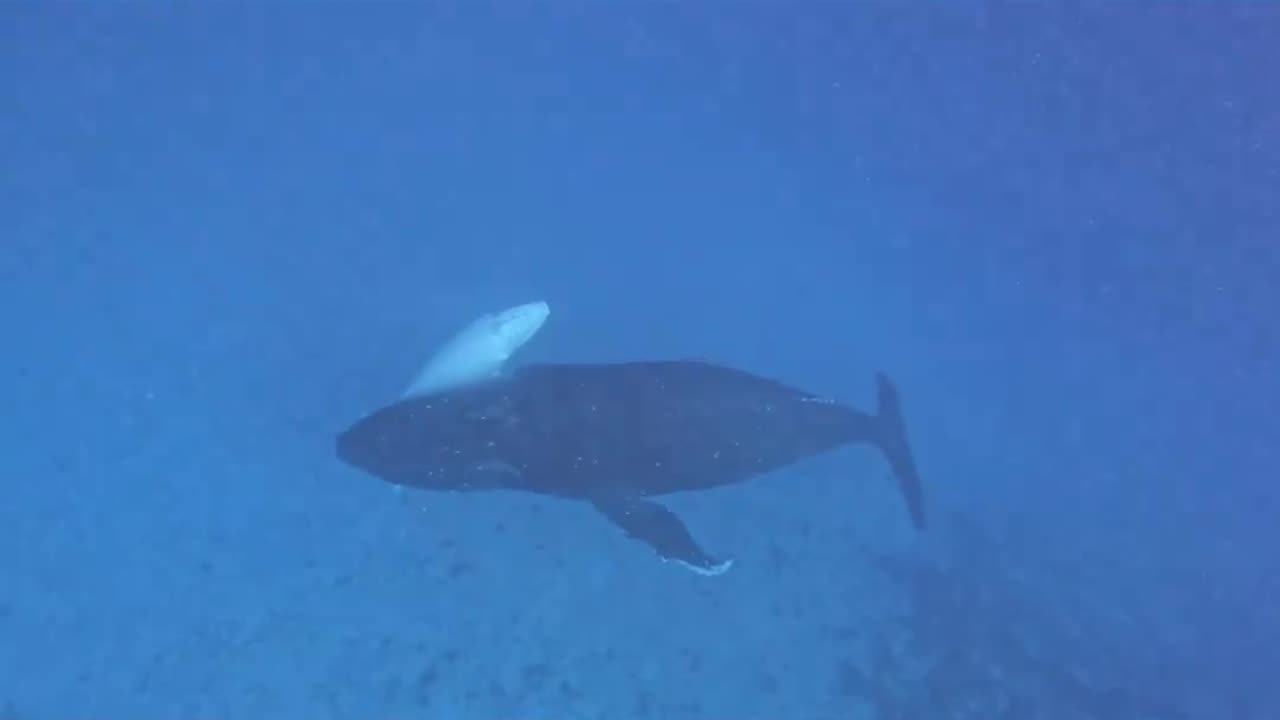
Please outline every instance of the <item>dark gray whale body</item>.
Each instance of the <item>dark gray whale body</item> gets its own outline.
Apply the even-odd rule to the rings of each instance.
[[[874,416],[737,369],[696,361],[658,361],[608,364],[547,364],[526,366],[503,378],[402,401],[374,412],[337,436],[337,454],[343,461],[394,484],[437,490],[515,489],[590,502],[607,518],[666,559],[680,561],[701,572],[716,573],[727,567],[700,548],[678,516],[649,497],[742,482],[846,444],[868,443],[880,450],[896,478],[914,526],[925,529],[923,494],[893,384],[883,375],[877,375],[878,405]]]

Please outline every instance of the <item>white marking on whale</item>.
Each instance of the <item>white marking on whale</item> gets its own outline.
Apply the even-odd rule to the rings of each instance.
[[[734,560],[730,559],[714,564],[708,568],[704,568],[682,560],[673,560],[669,561],[662,557],[663,562],[674,562],[686,569],[702,576],[718,576],[723,574],[733,567]]]
[[[509,358],[538,332],[551,313],[547,302],[539,301],[524,304],[480,317],[459,331],[426,362],[402,395],[402,399],[430,394],[494,378],[501,374]]]

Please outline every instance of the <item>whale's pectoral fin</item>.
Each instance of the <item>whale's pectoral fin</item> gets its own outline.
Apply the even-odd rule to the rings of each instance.
[[[681,519],[674,513],[661,504],[633,495],[619,494],[600,496],[592,499],[592,504],[611,521],[632,537],[651,546],[664,561],[675,561],[700,574],[717,576],[732,567],[732,560],[719,561],[707,554],[696,542]]]

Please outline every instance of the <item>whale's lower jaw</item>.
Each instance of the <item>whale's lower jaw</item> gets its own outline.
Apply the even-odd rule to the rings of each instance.
[[[509,358],[537,333],[549,315],[549,305],[540,301],[517,306],[498,313],[483,316],[462,329],[428,360],[402,395],[402,399],[435,393],[493,379],[501,375]]]

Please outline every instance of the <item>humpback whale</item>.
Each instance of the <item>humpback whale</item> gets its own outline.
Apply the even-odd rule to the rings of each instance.
[[[503,311],[482,316],[461,329],[428,360],[402,394],[402,398],[431,394],[440,391],[490,379],[499,375],[510,356],[532,338],[544,324],[550,313],[547,302],[538,301],[523,304]]]
[[[903,419],[898,391],[886,375],[877,373],[877,405],[874,415],[745,371],[701,361],[663,360],[596,364],[531,364],[492,379],[405,398],[375,411],[336,435],[336,454],[341,461],[392,484],[440,491],[518,490],[586,502],[627,535],[650,546],[663,560],[676,561],[702,574],[719,574],[733,563],[706,552],[677,515],[653,498],[677,492],[702,490],[746,481],[844,445],[869,444],[884,457],[905,501],[912,524],[922,531],[926,525],[924,496]]]

